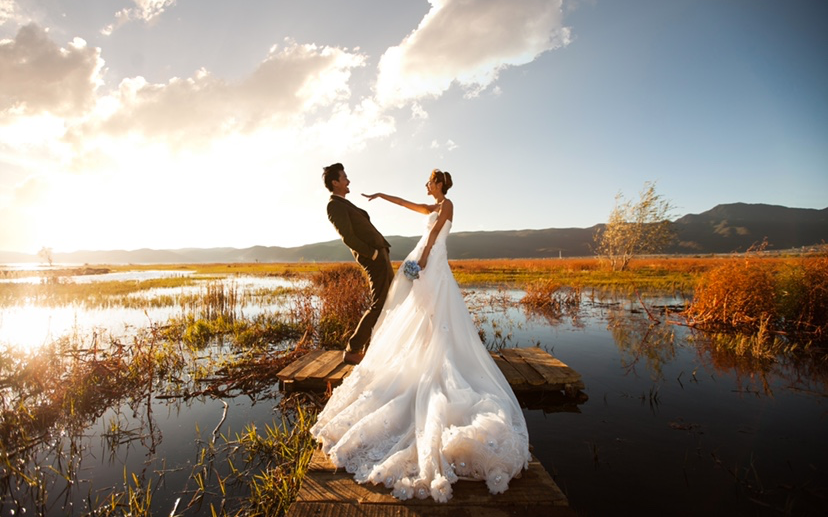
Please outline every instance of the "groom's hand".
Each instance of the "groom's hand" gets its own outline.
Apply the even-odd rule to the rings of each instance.
[[[379,252],[378,248],[377,250],[375,250],[371,258],[372,260],[376,260],[378,256]]]

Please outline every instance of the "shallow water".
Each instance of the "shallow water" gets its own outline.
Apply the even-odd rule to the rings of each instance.
[[[161,324],[174,317],[181,317],[187,311],[179,303],[182,299],[204,292],[208,284],[215,283],[213,278],[196,282],[192,285],[146,289],[132,293],[127,298],[145,301],[126,308],[117,301],[105,307],[89,307],[79,304],[52,306],[43,306],[24,300],[15,305],[0,306],[0,346],[12,346],[31,350],[67,335],[90,336],[94,333],[116,339],[132,335],[136,330],[154,324]],[[224,283],[227,287],[236,289],[240,295],[238,309],[240,317],[252,318],[263,313],[281,311],[284,307],[284,301],[263,303],[249,294],[283,288],[304,286],[305,282],[276,277],[239,276],[225,279]],[[66,281],[76,283],[86,283],[120,281],[138,281],[175,276],[188,276],[193,272],[183,271],[161,271],[147,270],[66,277]],[[24,277],[0,281],[37,284],[41,281],[39,277]],[[157,306],[148,302],[157,298],[168,299],[168,304]]]
[[[776,364],[759,369],[728,364],[729,358],[695,345],[686,327],[660,324],[653,331],[625,334],[608,330],[621,318],[640,329],[650,327],[645,315],[617,314],[594,309],[578,326],[563,322],[554,328],[531,327],[517,334],[538,332],[544,344],[554,348],[554,355],[582,374],[590,400],[579,406],[580,413],[526,412],[535,454],[556,479],[580,515],[610,515],[621,511],[644,515],[779,515],[792,508],[792,515],[825,515],[828,483],[828,448],[824,447],[828,429],[828,412],[824,368],[820,378],[808,378],[801,366]]]
[[[489,347],[540,346],[582,374],[588,400],[569,413],[550,403],[545,409],[525,410],[533,452],[569,497],[571,506],[582,516],[618,514],[655,515],[785,515],[824,515],[828,482],[828,449],[823,445],[828,432],[826,373],[812,364],[752,364],[711,350],[684,326],[667,323],[679,317],[659,315],[660,323],[651,325],[639,302],[584,300],[578,313],[554,318],[526,314],[517,303],[523,292],[476,289],[464,293]],[[178,512],[184,515],[209,514],[209,506],[183,511],[195,487],[190,475],[200,465],[199,452],[223,417],[223,401],[202,397],[185,402],[172,400],[126,401],[121,407],[109,409],[86,429],[62,431],[40,457],[43,468],[76,472],[76,482],[69,488],[59,480],[49,491],[48,515],[82,514],[88,498],[105,497],[109,489],[125,487],[124,471],[156,480],[161,471],[164,484],[153,494],[153,510],[158,515],[169,515],[179,499]],[[45,309],[23,305],[0,309],[0,346],[28,338],[33,347],[65,331],[87,333],[100,328],[127,334],[147,324],[145,310],[88,310],[77,306]],[[228,401],[227,417],[218,431],[229,439],[252,423],[259,429],[281,419],[274,407],[279,398],[238,397]],[[0,515],[11,515],[15,498],[36,515],[34,496],[22,488],[4,492]],[[238,277],[229,280],[241,291],[282,287],[289,281]],[[149,315],[156,323],[182,309],[170,307]],[[246,316],[280,308],[245,305]],[[682,300],[647,300],[646,304],[681,304]],[[117,436],[108,434],[114,422],[121,431]],[[45,329],[31,321],[49,321]]]
[[[127,271],[80,275],[69,275],[61,278],[63,281],[75,283],[90,283],[108,281],[139,281],[160,278],[191,276],[194,271],[180,270],[142,270],[138,271]],[[26,276],[7,278],[0,278],[0,283],[22,283],[37,284],[42,282],[42,274],[49,269],[26,269],[32,272],[32,276]],[[16,269],[12,267],[4,266],[4,268],[12,271]]]

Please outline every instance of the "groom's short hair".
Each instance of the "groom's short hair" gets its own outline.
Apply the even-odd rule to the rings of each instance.
[[[332,182],[338,180],[340,176],[340,172],[344,171],[344,166],[340,163],[335,163],[323,168],[323,177],[326,188],[333,193],[333,187]]]

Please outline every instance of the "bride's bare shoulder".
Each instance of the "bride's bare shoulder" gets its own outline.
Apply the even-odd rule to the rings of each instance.
[[[445,216],[445,220],[446,219],[450,221],[453,221],[453,204],[451,200],[446,197],[439,206],[439,211],[441,216]]]

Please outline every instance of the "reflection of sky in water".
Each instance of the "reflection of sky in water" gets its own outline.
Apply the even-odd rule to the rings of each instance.
[[[179,277],[192,275],[193,271],[176,270],[172,271],[158,270],[147,270],[145,271],[128,271],[99,274],[81,275],[62,276],[61,279],[73,283],[90,283],[106,281],[140,281],[161,278]],[[0,283],[23,283],[38,284],[44,281],[44,277],[40,276],[31,276],[22,278],[0,279]]]
[[[81,433],[68,434],[41,453],[40,464],[65,473],[68,456],[75,464],[77,479],[68,488],[64,479],[57,475],[47,495],[57,500],[48,516],[68,515],[62,506],[66,495],[76,509],[87,508],[88,488],[93,486],[95,493],[123,490],[125,469],[144,482],[151,479],[154,492],[152,498],[153,515],[170,515],[177,499],[181,498],[176,515],[203,515],[203,512],[181,511],[188,505],[190,495],[182,493],[185,486],[191,489],[194,483],[189,477],[199,468],[198,442],[205,446],[213,440],[212,433],[222,419],[224,408],[223,401],[208,397],[200,397],[184,402],[179,399],[154,400],[149,412],[145,400],[133,407],[127,405],[107,410]],[[247,396],[227,400],[226,419],[218,429],[215,447],[217,459],[214,464],[222,476],[230,480],[222,454],[230,448],[226,440],[234,441],[249,425],[254,425],[260,435],[264,435],[266,425],[273,427],[281,425],[280,415],[276,413],[270,400],[254,403]],[[113,423],[117,423],[123,434],[117,437],[118,446],[111,448],[111,438],[107,438]],[[233,458],[238,468],[246,468],[240,454]],[[157,472],[163,472],[163,483],[158,483]],[[228,482],[228,492],[234,494],[233,485]],[[208,465],[213,455],[208,455],[204,463]],[[25,514],[38,514],[32,511]]]
[[[0,346],[7,345],[29,348],[37,347],[68,335],[88,336],[94,331],[115,337],[131,334],[135,329],[167,321],[173,314],[171,308],[148,308],[144,309],[112,308],[86,308],[75,306],[46,307],[34,305],[24,305],[0,308]],[[174,308],[176,312],[180,313],[180,309]]]
[[[37,347],[68,335],[74,335],[86,340],[94,331],[105,337],[119,338],[133,334],[139,328],[144,328],[152,324],[162,324],[171,318],[183,316],[183,310],[178,303],[179,297],[197,295],[204,292],[207,285],[218,280],[205,280],[190,286],[154,288],[130,293],[130,297],[149,300],[161,297],[170,297],[171,305],[161,307],[129,308],[116,305],[102,308],[88,308],[77,304],[47,307],[25,303],[0,308],[0,346],[8,345],[25,348]],[[252,318],[262,314],[277,312],[285,309],[286,299],[261,303],[244,294],[278,289],[304,286],[307,281],[286,279],[282,277],[262,277],[240,276],[223,279],[226,288],[235,288],[240,300],[239,309],[242,317]],[[70,277],[85,282],[108,281],[137,281],[181,275],[183,271],[137,271]]]

